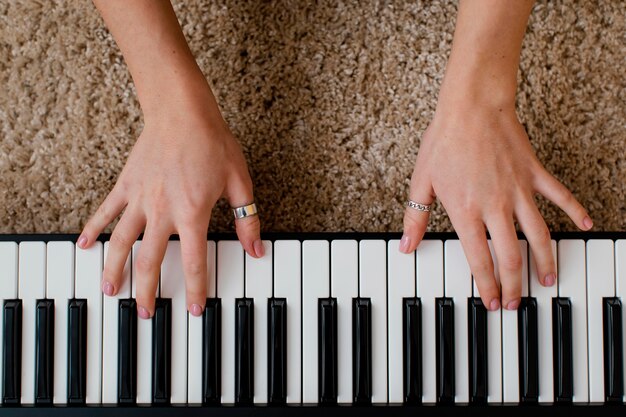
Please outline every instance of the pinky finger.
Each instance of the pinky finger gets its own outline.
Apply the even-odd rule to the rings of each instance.
[[[536,182],[535,188],[538,192],[560,207],[581,230],[589,230],[594,225],[586,210],[576,199],[573,195],[570,190],[543,168]]]

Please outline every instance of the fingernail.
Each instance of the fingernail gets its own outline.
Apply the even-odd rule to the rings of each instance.
[[[87,243],[87,237],[82,235],[81,235],[78,240],[77,243],[80,248],[84,248]]]
[[[189,310],[192,315],[197,317],[201,315],[202,313],[202,308],[200,305],[196,304],[192,304],[189,309]]]
[[[514,301],[510,301],[507,305],[507,309],[509,310],[513,310],[517,309],[520,303],[520,300],[512,300]]]
[[[143,319],[148,319],[150,318],[150,314],[148,310],[145,308],[140,306],[138,310],[139,317]]]
[[[556,275],[553,273],[551,273],[545,276],[544,282],[545,286],[551,286],[555,283],[556,279]]]
[[[591,229],[593,226],[593,222],[589,216],[588,216],[583,219],[583,224],[587,230]]]
[[[499,309],[500,305],[500,303],[498,299],[494,298],[490,303],[490,309],[491,311],[495,311]]]
[[[264,246],[261,240],[256,240],[253,244],[254,250],[257,256],[259,257],[263,257],[265,253]]]
[[[408,253],[409,251],[410,241],[410,237],[406,236],[408,235],[403,235],[400,241],[400,245],[399,247],[400,251],[404,253]]]
[[[112,296],[113,294],[114,288],[112,284],[108,282],[105,281],[103,284],[102,289],[103,293],[107,295],[108,296]]]

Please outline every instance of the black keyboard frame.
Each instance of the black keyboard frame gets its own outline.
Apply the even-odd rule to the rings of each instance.
[[[600,408],[605,416],[623,416],[626,409],[625,404],[613,404],[595,403],[558,405],[554,404],[524,405],[503,403],[482,405],[456,404],[449,405],[429,404],[411,405],[387,403],[385,404],[359,405],[346,404],[342,405],[292,404],[273,406],[264,404],[254,405],[235,405],[231,404],[217,405],[184,404],[152,405],[101,404],[76,406],[60,405],[35,406],[31,405],[0,405],[0,416],[33,417],[77,416],[112,417],[132,416],[143,417],[170,417],[181,411],[185,417],[206,416],[226,417],[261,416],[292,416],[295,412],[301,417],[324,415],[328,417],[409,416],[438,416],[443,412],[459,412],[459,406],[463,410],[489,415],[494,412],[503,413],[514,411],[507,408],[520,407],[527,413],[547,415],[556,411],[566,413],[594,412]],[[387,241],[401,238],[402,232],[269,232],[261,233],[261,238],[269,241],[284,240],[355,240],[378,239]],[[53,234],[28,233],[24,234],[0,234],[0,241],[24,242],[29,241],[70,241],[75,243],[80,234],[51,233]],[[552,232],[551,237],[556,240],[567,239],[580,239],[586,241],[592,239],[626,239],[626,231],[604,231],[584,232]],[[423,239],[432,240],[442,240],[459,239],[455,232],[427,232]],[[207,233],[207,240],[238,240],[235,232]],[[108,241],[111,235],[107,233],[99,235],[98,240],[102,242]],[[518,239],[525,239],[524,233],[517,232]],[[169,240],[179,240],[179,235],[172,235]]]

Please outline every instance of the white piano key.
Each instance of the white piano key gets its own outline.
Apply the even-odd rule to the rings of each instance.
[[[469,397],[468,322],[468,300],[472,295],[472,277],[470,268],[459,240],[446,240],[444,247],[445,270],[444,284],[445,296],[453,299],[454,306],[455,368],[455,403],[469,403]]]
[[[301,386],[302,364],[301,327],[302,313],[301,290],[301,243],[296,240],[280,240],[274,242],[274,297],[279,298],[286,298],[287,304],[287,403],[300,403],[302,398]]]
[[[302,369],[303,403],[318,403],[318,299],[330,297],[329,278],[329,242],[322,240],[309,240],[302,243],[302,269],[303,273],[302,280],[302,326],[305,330],[302,334]]]
[[[47,298],[54,300],[55,311],[54,320],[54,382],[53,403],[58,404],[67,403],[67,377],[68,327],[68,301],[74,297],[74,262],[75,250],[74,243],[67,241],[54,241],[47,244],[47,269],[46,292]]]
[[[603,325],[603,297],[615,297],[614,256],[614,245],[612,240],[599,240],[589,240],[586,247],[587,263],[588,329],[588,353],[590,402],[604,402]]]
[[[142,319],[138,317],[137,320],[137,404],[150,404],[152,401],[152,319]],[[141,245],[141,241],[136,241],[132,248],[131,283],[131,292],[132,298],[136,298],[136,268],[136,260]]]
[[[35,362],[36,304],[37,300],[45,298],[46,260],[46,244],[42,242],[21,242],[19,246],[19,263],[18,270],[19,276],[18,281],[19,289],[18,296],[22,301],[22,356],[21,389],[21,404],[34,404],[35,372]]]
[[[103,295],[103,340],[102,363],[102,402],[105,404],[113,404],[117,403],[118,397],[118,343],[119,321],[119,300],[130,298],[131,294],[131,275],[130,268],[131,254],[130,252],[123,270],[123,280],[118,292],[115,296],[109,296]],[[109,246],[109,242],[104,242],[103,260],[106,262]]]
[[[622,336],[623,340],[626,339],[626,240],[620,239],[615,242],[615,260],[616,282],[616,296],[621,299],[622,307]],[[623,365],[624,369],[622,371],[624,376],[626,376],[626,360],[623,360]],[[626,359],[626,346],[622,357]],[[626,391],[623,399],[626,404]]]
[[[268,399],[268,388],[267,384],[268,380],[268,342],[267,338],[268,334],[268,301],[272,296],[272,241],[262,241],[265,251],[265,256],[261,258],[254,258],[246,254],[245,257],[245,294],[246,298],[253,298],[254,308],[254,403],[267,403]]]
[[[488,397],[487,401],[490,403],[501,403],[503,398],[502,375],[502,356],[503,352],[502,337],[502,309],[495,311],[488,311],[487,317],[488,335]],[[494,265],[494,270],[496,274],[496,279],[500,279],[497,273],[498,266],[491,241],[489,239],[488,243]],[[475,297],[481,297],[476,285],[475,280],[473,278],[473,293]]]
[[[221,400],[223,404],[230,404],[235,403],[235,299],[244,297],[244,252],[239,241],[219,241],[217,245],[217,294],[221,299],[222,330],[221,349],[222,356],[221,367],[222,376],[221,385]]]
[[[91,248],[84,250],[76,247],[75,292],[76,299],[87,299],[87,369],[86,404],[96,404],[101,403],[101,381],[102,359],[102,303],[101,282],[103,266],[103,246],[101,242],[95,242]]]
[[[202,316],[198,317],[188,314],[188,372],[187,401],[191,404],[198,404],[202,402],[202,374],[203,364],[202,360],[203,336],[203,323]],[[216,246],[214,241],[207,241],[207,298],[214,298],[216,295],[215,254]]]
[[[361,240],[359,244],[359,287],[360,297],[371,299],[372,336],[372,403],[387,403],[387,397],[387,288],[386,254],[387,246],[385,240]]]
[[[331,244],[331,297],[337,298],[338,370],[338,394],[337,399],[338,403],[352,403],[352,308],[353,298],[358,297],[358,243],[354,240],[333,240]]]
[[[0,265],[3,265],[0,269],[0,326],[3,326],[4,320],[3,314],[4,310],[4,301],[16,299],[18,295],[18,245],[14,242],[0,242]],[[3,332],[0,327],[0,352],[2,352],[2,345],[4,347]],[[4,378],[0,376],[0,395],[4,392],[3,382]],[[4,374],[2,357],[0,359],[0,375]]]
[[[422,353],[423,375],[423,403],[436,403],[436,333],[435,298],[444,296],[443,269],[444,261],[442,240],[423,240],[418,247],[416,253],[416,288],[417,296],[421,298],[422,308]]]
[[[405,254],[399,251],[399,240],[388,240],[388,276],[387,280],[388,296],[388,366],[389,403],[402,403],[404,393],[403,378],[404,374],[403,353],[403,297],[415,297],[416,293],[415,266],[415,252]],[[424,310],[422,305],[422,315]]]
[[[535,261],[531,251],[529,256],[530,280],[529,290],[530,296],[536,298],[537,304],[539,358],[539,403],[554,402],[553,348],[552,309],[552,299],[558,296],[558,288],[556,284],[551,287],[544,287],[539,282],[539,278],[537,274]],[[552,249],[556,265],[556,243],[553,239],[552,244]]]
[[[584,240],[573,240],[565,239],[559,241],[557,253],[558,263],[558,277],[557,281],[559,296],[569,298],[572,306],[572,337],[573,359],[573,403],[587,403],[589,399],[588,382],[588,360],[587,349],[588,345],[587,334],[587,305],[585,244]]]
[[[186,289],[180,241],[168,241],[167,249],[161,266],[160,289],[161,298],[171,298],[171,313],[172,319],[171,326],[171,386],[170,399],[172,404],[186,403],[187,399],[187,330],[188,326],[187,319]]]
[[[520,400],[519,396],[520,392],[519,387],[519,360],[518,321],[518,310],[511,310],[501,309],[502,329],[502,383],[503,401],[506,403],[518,403]],[[519,242],[522,259],[522,297],[529,297],[528,251],[528,246],[526,240],[520,240]],[[494,271],[499,282],[499,272],[497,266],[497,259],[494,259],[495,268]]]

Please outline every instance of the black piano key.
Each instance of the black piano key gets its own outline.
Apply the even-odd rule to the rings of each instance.
[[[538,348],[537,304],[535,298],[527,297],[522,297],[518,310],[518,331],[519,357],[520,401],[523,403],[538,403],[539,379]]]
[[[67,390],[68,400],[68,404],[84,404],[86,399],[86,382],[87,360],[87,299],[70,299],[68,305],[68,385]]]
[[[44,300],[37,300],[36,309],[35,362],[35,404],[52,404],[53,393],[54,349],[54,300],[42,299]]]
[[[422,337],[421,314],[421,302],[419,298],[403,298],[403,363],[404,367],[403,372],[403,386],[404,402],[408,404],[419,404],[422,400]]]
[[[167,298],[156,298],[155,311],[152,321],[152,403],[157,404],[167,404],[170,402],[171,388],[171,299]]]
[[[285,298],[272,298],[268,300],[268,328],[269,332],[268,343],[268,402],[271,404],[285,404],[287,395],[287,302]]]
[[[254,315],[253,300],[249,298],[236,299],[235,336],[235,402],[238,404],[250,404],[253,402],[254,390]]]
[[[553,352],[554,397],[556,403],[571,403],[573,399],[573,359],[572,324],[572,308],[570,298],[552,298],[552,305]]]
[[[372,400],[372,367],[371,300],[368,298],[353,298],[352,315],[352,321],[353,335],[352,339],[353,359],[353,402],[357,404],[370,404]]]
[[[623,354],[622,315],[622,306],[619,298],[603,298],[603,326],[604,368],[604,380],[605,402],[614,403],[623,401],[624,390],[623,383]]]
[[[337,302],[335,298],[324,298],[318,300],[318,392],[320,404],[336,404],[338,391],[338,376],[337,359],[338,355],[337,342]]]
[[[452,298],[436,298],[436,329],[437,333],[436,340],[436,351],[437,373],[436,377],[437,391],[437,403],[453,403],[455,396],[455,378],[454,343],[454,307]]]
[[[19,404],[21,399],[21,369],[22,347],[22,300],[5,300],[3,307],[3,327],[2,331],[4,336],[2,349],[3,383],[2,402],[5,404]]]
[[[118,306],[119,311],[118,318],[118,403],[123,404],[131,404],[136,402],[137,390],[137,307],[135,299],[121,299]]]
[[[475,404],[486,404],[488,395],[488,327],[487,310],[482,302],[481,298],[470,298],[468,304],[469,368],[469,389],[470,403]]]
[[[219,298],[207,298],[206,305],[203,316],[203,403],[208,404],[219,404],[221,400],[221,302]]]

